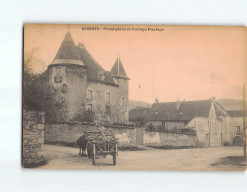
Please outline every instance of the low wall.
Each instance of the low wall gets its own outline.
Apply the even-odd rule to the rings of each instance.
[[[70,146],[76,146],[76,142],[79,137],[87,130],[92,130],[96,128],[94,125],[77,124],[63,123],[47,123],[45,127],[45,144],[58,144]],[[136,140],[136,134],[135,129],[131,128],[119,128],[109,127],[108,129],[112,130],[115,132],[115,136],[120,139],[119,140],[119,147],[126,147],[135,146]]]
[[[115,131],[116,132],[115,135],[119,140],[119,142],[118,146],[121,147],[135,147],[136,145],[136,129],[123,129],[113,128],[109,128]]]
[[[145,146],[153,146],[157,147],[168,146],[173,146],[186,147],[197,146],[197,137],[194,135],[179,134],[171,133],[158,132],[144,131],[143,137],[143,141]]]
[[[35,167],[45,163],[42,152],[43,152],[44,137],[45,119],[45,112],[28,111],[24,109],[23,112],[23,137],[22,158],[22,163],[23,167],[27,168],[30,167]]]

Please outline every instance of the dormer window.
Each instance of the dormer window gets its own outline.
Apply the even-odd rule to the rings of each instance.
[[[105,71],[99,71],[97,76],[100,81],[104,81],[105,79]]]
[[[101,82],[102,81],[106,80],[105,79],[105,74],[104,74],[100,75]]]

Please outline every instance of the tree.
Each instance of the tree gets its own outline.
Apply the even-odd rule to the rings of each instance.
[[[32,59],[32,55],[31,55],[24,59],[23,74],[23,108],[30,109],[28,110],[44,111],[46,114],[46,121],[57,121],[58,119],[62,119],[66,118],[66,111],[65,113],[66,107],[66,102],[64,98],[58,93],[58,89],[56,89],[49,84],[48,79],[48,74],[45,70],[45,72],[41,74],[37,74],[33,73],[31,66]],[[57,114],[54,115],[54,111],[55,109]]]
[[[111,123],[115,123],[119,124],[123,123],[123,120],[121,120],[123,116],[123,112],[124,108],[123,103],[120,102],[120,98],[117,98],[116,102],[108,102],[106,105],[101,102],[105,100],[101,98],[101,96],[100,91],[97,91],[99,95],[99,100],[97,105],[96,106],[97,111],[98,115],[98,117],[96,117],[97,122],[100,124],[105,125]],[[103,106],[108,106],[109,108],[109,110],[106,110],[108,109]]]

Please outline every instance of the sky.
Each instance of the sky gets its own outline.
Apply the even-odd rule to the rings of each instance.
[[[214,96],[216,99],[225,98],[231,98],[238,99],[242,98],[242,84],[246,83],[247,63],[247,35],[245,27],[216,26],[164,26],[124,25],[74,25],[30,24],[24,26],[24,59],[32,54],[32,67],[35,73],[39,73],[45,71],[48,65],[51,64],[62,42],[67,31],[69,30],[76,45],[80,42],[84,43],[87,49],[100,65],[106,70],[110,70],[118,56],[118,52],[128,77],[132,80],[129,81],[129,99],[134,100],[138,100],[153,103],[156,97],[162,102],[182,100],[197,100],[208,99]],[[88,30],[94,26],[97,30]],[[121,30],[116,31],[116,28],[121,28]]]

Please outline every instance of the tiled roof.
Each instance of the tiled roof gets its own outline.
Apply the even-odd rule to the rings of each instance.
[[[87,50],[85,46],[82,44],[80,42],[78,46],[76,46],[70,33],[71,32],[67,32],[63,41],[52,64],[53,65],[57,65],[62,64],[64,65],[69,64],[73,64],[85,66],[87,68],[88,78],[89,81],[94,81],[116,86],[118,86],[114,80],[112,75],[109,71],[105,71],[100,65],[92,56]]]
[[[216,101],[214,101],[214,104],[217,117],[221,116],[225,116],[228,115],[227,111],[225,110],[223,106]]]
[[[243,110],[229,110],[231,111],[227,111],[230,116],[233,117],[243,117],[244,114],[242,113],[244,113]],[[247,118],[247,110],[245,110],[245,115]]]
[[[63,41],[52,63],[53,64],[74,64],[83,65],[83,63],[81,60],[81,58],[76,45],[75,44],[70,33],[71,32],[67,32]]]
[[[111,70],[112,71],[110,71],[113,76],[122,78],[129,79],[125,71],[120,58],[119,55],[113,66]]]
[[[117,85],[113,79],[113,78],[112,74],[108,71],[105,71],[101,66],[92,56],[88,51],[84,45],[80,44],[79,43],[78,48],[81,58],[82,61],[87,68],[88,78],[89,80],[94,81],[101,82],[106,84]]]
[[[132,109],[129,113],[129,120],[132,121],[143,121],[149,118],[148,117],[148,116],[150,108],[137,107],[137,108]]]
[[[160,121],[164,120],[171,121],[189,121],[193,119],[195,117],[208,117],[209,115],[210,108],[213,101],[215,108],[217,117],[222,116],[227,114],[228,113],[224,113],[224,109],[219,106],[216,101],[210,100],[199,100],[197,101],[188,101],[172,102],[158,103],[154,103],[151,108],[149,114],[149,120]]]

